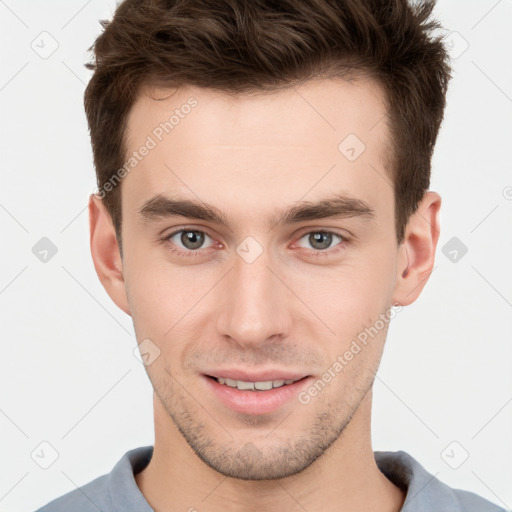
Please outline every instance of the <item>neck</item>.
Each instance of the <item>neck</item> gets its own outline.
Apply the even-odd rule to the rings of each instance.
[[[193,511],[224,512],[228,510],[237,510],[242,512],[295,510],[348,512],[374,510],[385,512],[398,512],[401,508],[405,497],[404,493],[381,473],[376,464],[371,445],[371,389],[340,436],[316,461],[299,473],[285,478],[272,480],[250,481],[227,477],[211,469],[195,454],[177,429],[158,398],[154,394],[155,430],[155,440],[153,456],[147,467],[135,476],[136,483],[155,512]]]

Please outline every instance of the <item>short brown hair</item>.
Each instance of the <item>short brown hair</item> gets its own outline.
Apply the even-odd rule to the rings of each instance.
[[[85,91],[84,104],[89,126],[98,186],[103,194],[102,198],[115,226],[117,239],[121,249],[121,187],[111,187],[107,194],[102,188],[124,164],[126,156],[125,131],[129,111],[145,86],[175,87],[191,85],[233,93],[276,90],[319,76],[368,76],[376,80],[385,92],[391,141],[388,170],[393,182],[395,201],[395,226],[398,244],[402,243],[408,220],[429,187],[432,153],[444,112],[446,91],[450,76],[448,56],[441,37],[433,34],[441,26],[431,18],[435,0],[412,5],[406,0],[124,0],[117,8],[112,21],[100,20],[104,31],[88,50],[94,50],[95,62],[86,64],[94,73]]]

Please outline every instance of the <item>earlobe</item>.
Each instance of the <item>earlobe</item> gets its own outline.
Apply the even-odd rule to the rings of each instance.
[[[129,315],[131,315],[127,298],[126,290],[123,272],[123,266],[118,244],[113,223],[111,218],[102,201],[97,195],[91,194],[89,200],[89,212],[90,242],[91,254],[96,272],[103,286],[110,297],[119,308]]]
[[[436,192],[428,191],[423,198],[416,211],[410,218],[406,229],[404,241],[400,247],[397,262],[397,273],[395,289],[392,304],[405,306],[410,304],[416,300],[426,284],[434,266],[436,249],[440,231],[439,218],[439,213],[441,205],[441,197]]]

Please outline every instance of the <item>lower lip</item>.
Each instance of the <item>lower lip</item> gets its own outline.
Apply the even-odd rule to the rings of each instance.
[[[241,390],[227,386],[218,382],[212,377],[204,376],[208,386],[223,404],[236,412],[247,414],[258,415],[272,413],[281,407],[287,402],[296,397],[302,388],[308,384],[310,377],[306,377],[291,384],[263,391]]]

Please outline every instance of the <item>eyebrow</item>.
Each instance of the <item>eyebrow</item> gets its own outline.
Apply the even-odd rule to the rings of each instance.
[[[286,225],[311,220],[330,218],[349,218],[356,217],[368,219],[375,219],[375,211],[369,204],[362,200],[345,194],[335,194],[316,201],[304,201],[292,206],[285,210],[279,212],[270,219],[268,223],[270,230],[279,225]],[[197,202],[189,199],[168,197],[161,193],[144,202],[139,212],[144,221],[154,221],[176,216],[191,218],[206,221],[230,228],[229,222],[225,214],[215,206],[202,202]]]

